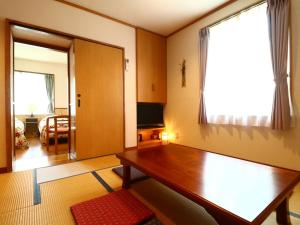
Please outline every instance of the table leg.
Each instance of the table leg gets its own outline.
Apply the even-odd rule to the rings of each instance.
[[[131,181],[130,170],[131,170],[130,166],[126,165],[123,165],[123,182],[122,187],[126,189],[130,188],[130,179]]]
[[[276,219],[278,223],[278,224],[283,225],[289,225],[291,224],[290,220],[288,204],[288,200],[287,198],[283,200],[281,204],[277,207],[276,212]]]

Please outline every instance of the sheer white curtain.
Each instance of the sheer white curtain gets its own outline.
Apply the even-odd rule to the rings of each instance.
[[[41,74],[26,72],[14,71],[14,88],[15,110],[16,115],[30,115],[31,113],[36,114],[48,114],[48,109],[49,101],[45,81],[45,75]]]
[[[258,126],[269,126],[271,115],[274,90],[275,85],[273,76],[268,33],[268,26],[266,12],[267,8],[267,4],[265,3],[258,6],[241,13],[241,14],[210,28],[210,35],[206,76],[206,84],[204,93],[208,123],[245,125]]]

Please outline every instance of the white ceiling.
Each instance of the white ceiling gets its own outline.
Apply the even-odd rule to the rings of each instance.
[[[87,8],[134,25],[163,35],[167,35],[173,32],[204,14],[228,1],[229,0],[65,0],[67,1]]]
[[[25,44],[15,42],[14,50],[14,54],[15,58],[31,60],[38,61],[54,63],[67,64],[68,62],[68,57],[67,53],[54,50],[46,48],[36,46]]]
[[[45,32],[40,31],[33,29],[20,26],[16,25],[13,25],[11,29],[12,29],[12,31],[13,37],[18,39],[32,41],[44,44],[53,45],[53,46],[62,47],[67,49],[71,46],[72,42],[72,39],[57,35]]]

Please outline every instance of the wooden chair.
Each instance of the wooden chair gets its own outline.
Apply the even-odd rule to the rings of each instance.
[[[49,151],[49,138],[51,133],[54,134],[55,146],[55,154],[57,154],[58,143],[58,139],[59,135],[66,134],[67,134],[68,142],[69,145],[70,141],[70,117],[66,115],[61,115],[59,116],[52,116],[47,118],[46,123],[46,141],[47,151]],[[52,123],[51,124],[51,119],[54,122]]]

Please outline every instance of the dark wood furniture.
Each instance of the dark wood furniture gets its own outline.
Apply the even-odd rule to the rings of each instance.
[[[130,166],[134,167],[202,206],[215,218],[218,223],[222,225],[244,224],[254,225],[261,224],[270,214],[275,209],[277,213],[277,221],[281,224],[289,225],[288,204],[288,198],[294,187],[300,180],[300,173],[296,171],[270,166],[204,151],[198,149],[172,144],[146,149],[129,151],[117,154],[124,167],[123,188],[130,188]]]
[[[152,147],[162,145],[162,141],[161,139],[162,133],[165,128],[147,128],[143,129],[139,129],[137,130],[138,138],[137,142],[139,144],[137,145],[139,149]]]
[[[34,117],[29,117],[25,119],[25,134],[27,138],[33,137],[37,137],[39,136],[38,123],[38,119]]]
[[[52,116],[47,118],[46,123],[46,143],[47,151],[49,151],[49,138],[52,133],[55,141],[55,154],[57,154],[58,144],[58,139],[60,135],[67,135],[68,143],[70,146],[70,125],[69,127],[70,121],[70,117],[66,115],[62,115],[58,116]]]

